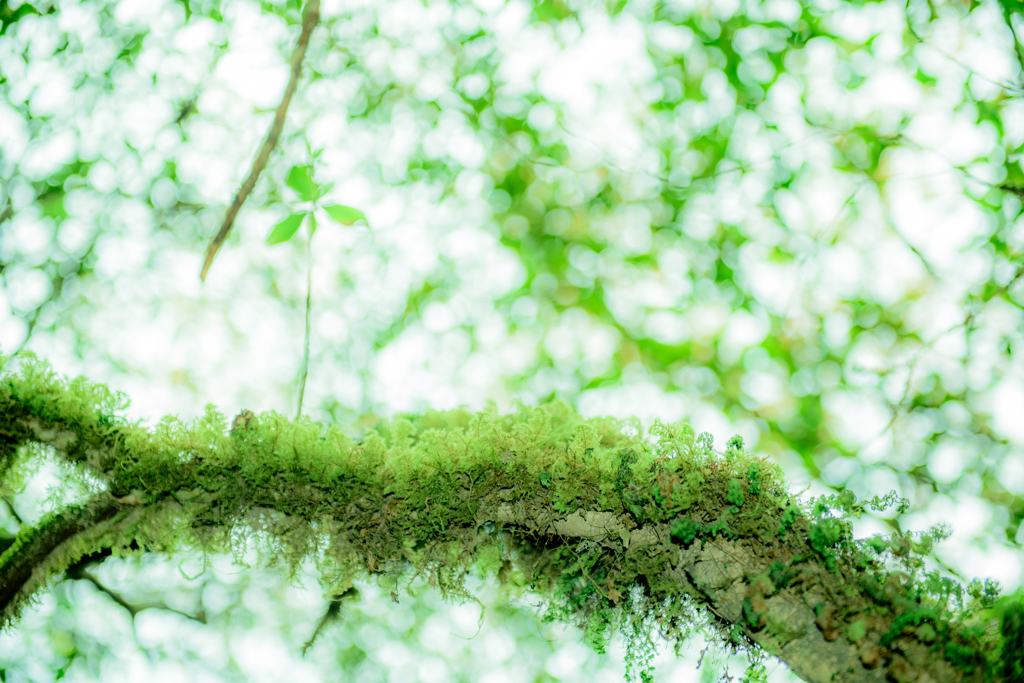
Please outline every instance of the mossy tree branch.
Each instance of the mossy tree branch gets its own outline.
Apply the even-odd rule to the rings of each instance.
[[[167,417],[151,431],[117,417],[125,399],[82,379],[67,382],[31,359],[17,373],[0,377],[0,453],[8,480],[16,477],[26,444],[42,444],[107,487],[89,499],[50,515],[36,527],[26,528],[0,560],[0,616],[9,624],[36,590],[82,557],[109,547],[115,554],[188,548],[225,553],[240,533],[261,542],[266,563],[285,562],[295,569],[304,558],[316,557],[330,596],[350,595],[353,579],[374,576],[395,586],[403,576],[422,575],[448,595],[467,597],[463,581],[469,571],[495,575],[508,588],[530,589],[546,597],[553,614],[578,624],[599,649],[615,626],[654,622],[667,639],[682,639],[702,617],[724,643],[774,653],[805,681],[1019,681],[1020,609],[1011,607],[1001,625],[977,604],[993,597],[918,570],[910,536],[854,542],[847,517],[863,508],[846,495],[803,507],[788,493],[778,467],[744,452],[735,441],[723,455],[685,425],[656,424],[644,437],[632,426],[611,419],[583,419],[564,403],[521,409],[512,414],[452,412],[433,413],[380,425],[356,442],[338,429],[266,412],[228,436],[224,416],[211,407],[192,425]],[[903,571],[888,571],[883,560],[902,559]]]

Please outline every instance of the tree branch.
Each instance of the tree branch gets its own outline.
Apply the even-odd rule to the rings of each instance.
[[[282,132],[290,102],[296,90],[301,73],[302,65],[311,35],[320,18],[320,0],[307,0],[302,19],[302,27],[299,39],[290,61],[290,77],[283,97],[276,110],[273,123],[248,175],[228,209],[219,231],[208,247],[199,279],[204,282],[216,255],[228,236],[239,211],[246,200],[253,190],[260,175],[266,166]]]
[[[124,508],[110,495],[101,495],[83,505],[70,507],[60,512],[47,515],[36,527],[23,527],[12,546],[0,556],[0,628],[7,626],[17,617],[28,600],[52,576],[59,573],[85,553],[81,552],[76,555],[73,541],[80,535],[109,525]],[[64,550],[62,558],[58,557],[60,550]]]
[[[554,615],[578,625],[599,645],[616,623],[657,623],[665,638],[680,639],[706,614],[716,639],[728,646],[762,649],[778,657],[805,681],[839,683],[895,681],[1017,683],[1009,667],[1021,658],[1022,618],[1003,619],[1003,630],[979,608],[991,606],[994,590],[967,589],[939,575],[923,573],[914,547],[931,541],[906,535],[853,541],[849,518],[864,508],[846,494],[803,506],[789,494],[778,467],[734,448],[722,455],[685,425],[656,425],[647,436],[628,433],[616,420],[584,420],[563,403],[509,414],[450,412],[381,424],[356,443],[339,430],[266,412],[229,436],[224,416],[212,410],[191,426],[166,418],[153,431],[119,421],[81,399],[105,394],[82,380],[69,383],[34,366],[22,367],[22,376],[0,376],[0,423],[22,443],[37,441],[106,482],[112,492],[49,517],[35,529],[26,529],[0,560],[0,614],[8,624],[25,600],[51,576],[98,548],[135,546],[162,553],[185,547],[227,553],[239,533],[263,542],[263,559],[297,568],[304,559],[316,555],[327,591],[343,595],[357,578],[386,573],[395,579],[422,574],[446,595],[470,599],[464,584],[468,571],[493,574],[505,585],[526,586],[545,597]]]

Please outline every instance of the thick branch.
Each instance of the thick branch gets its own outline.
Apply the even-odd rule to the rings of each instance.
[[[95,545],[106,532],[140,513],[139,508],[122,503],[107,494],[102,494],[82,505],[69,507],[57,513],[51,513],[36,526],[23,528],[13,544],[0,558],[0,629],[19,616],[21,610],[34,593],[44,586],[49,579],[62,572],[85,554],[95,549]],[[126,516],[125,509],[135,507]]]
[[[181,545],[210,552],[229,551],[233,533],[264,539],[268,559],[293,565],[323,549],[324,584],[330,595],[345,595],[354,579],[379,574],[425,576],[447,594],[465,596],[465,572],[495,573],[506,586],[527,586],[548,598],[552,609],[600,641],[603,625],[625,618],[656,616],[665,636],[680,637],[697,608],[705,610],[722,640],[740,646],[761,645],[808,682],[1014,681],[1007,663],[1019,660],[1020,618],[1003,622],[1003,632],[947,600],[962,589],[947,581],[918,574],[908,536],[854,543],[840,511],[857,509],[852,499],[840,498],[804,509],[791,497],[774,465],[735,449],[719,454],[685,426],[656,426],[646,438],[628,434],[613,420],[584,420],[562,403],[510,414],[433,413],[376,427],[357,443],[338,430],[269,413],[250,419],[229,437],[225,417],[212,410],[192,426],[166,419],[152,432],[123,423],[69,397],[70,388],[52,375],[28,369],[33,381],[7,375],[0,384],[0,421],[18,441],[44,443],[108,482],[112,493],[48,521],[0,559],[0,609],[9,620],[20,601],[43,582],[25,580],[39,565],[47,576],[99,547],[135,545],[168,553]],[[882,561],[902,558],[903,571],[888,571]],[[76,392],[102,393],[79,382]]]
[[[290,61],[290,75],[283,97],[276,110],[273,122],[248,175],[228,209],[219,231],[208,247],[200,276],[201,282],[205,280],[216,255],[228,236],[239,211],[246,200],[253,190],[260,175],[266,166],[282,132],[290,102],[296,90],[301,73],[302,65],[311,35],[320,18],[320,0],[307,0],[302,19],[302,27],[299,39]]]

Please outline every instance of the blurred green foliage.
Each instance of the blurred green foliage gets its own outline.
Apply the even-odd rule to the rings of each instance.
[[[622,387],[645,387],[626,400],[632,413],[669,405],[674,417],[734,424],[757,452],[771,454],[798,480],[873,495],[896,489],[919,511],[934,501],[982,500],[991,542],[1008,547],[1021,539],[1024,503],[1019,430],[1005,414],[1021,404],[1023,195],[1020,43],[1021,3],[933,2],[681,2],[546,0],[531,3],[407,2],[344,6],[326,13],[306,59],[304,80],[281,146],[246,210],[272,224],[293,170],[321,151],[336,160],[316,172],[316,183],[372,178],[375,196],[426,197],[440,224],[426,239],[441,243],[467,224],[491,237],[518,262],[522,277],[495,295],[445,247],[425,267],[409,268],[386,237],[362,255],[396,269],[338,269],[329,283],[348,331],[321,350],[315,366],[354,373],[352,395],[321,390],[318,410],[341,423],[386,411],[370,361],[399,346],[436,309],[455,321],[434,336],[463,356],[492,353],[480,332],[493,313],[505,323],[505,338],[529,349],[499,372],[506,395],[534,401],[556,396],[608,411]],[[211,194],[198,151],[233,160],[221,167],[231,188],[259,141],[266,112],[211,77],[232,53],[231,31],[257,15],[285,58],[299,22],[299,2],[189,0],[134,14],[127,3],[6,2],[0,8],[0,270],[9,310],[5,342],[47,338],[94,362],[143,375],[147,369],[101,341],[89,321],[123,289],[122,269],[152,270],[162,250],[200,253],[233,189]],[[274,264],[255,258],[248,267],[267,297],[293,304]],[[104,255],[126,244],[142,255],[118,260]],[[341,135],[315,133],[336,118],[344,123]],[[199,382],[193,369],[181,371],[186,386]],[[374,219],[371,203],[351,200]],[[345,299],[373,302],[347,310]],[[376,292],[383,280],[398,294]]]

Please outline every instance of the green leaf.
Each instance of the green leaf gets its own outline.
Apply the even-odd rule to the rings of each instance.
[[[310,212],[309,217],[309,235],[311,239],[315,232],[317,225],[316,219],[314,214]]]
[[[276,225],[268,237],[267,244],[272,245],[288,241],[297,231],[301,225],[307,213],[294,213],[281,222]]]
[[[296,191],[304,201],[314,201],[317,197],[317,192],[319,187],[312,179],[312,168],[309,166],[294,166],[289,173],[286,181],[289,187]]]
[[[345,225],[352,225],[358,220],[367,221],[365,214],[360,210],[350,207],[342,205],[331,205],[323,207],[326,212],[335,220]]]

